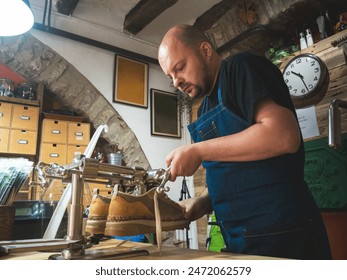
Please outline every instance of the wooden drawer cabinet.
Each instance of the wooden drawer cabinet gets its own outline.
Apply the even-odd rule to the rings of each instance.
[[[41,161],[45,163],[55,163],[61,165],[65,165],[67,162],[67,145],[65,144],[44,143],[43,143],[41,143],[40,160]]]
[[[6,128],[0,128],[0,152],[4,153],[8,151],[9,137],[9,135],[10,129]]]
[[[12,104],[3,102],[0,102],[0,127],[6,127],[6,128],[10,127],[11,116],[12,108]]]
[[[113,188],[103,184],[93,183],[85,183],[89,188],[90,192],[93,194],[94,189],[99,189],[99,194],[106,197],[111,197]]]
[[[8,102],[0,102],[0,153],[5,153],[29,155],[36,155],[37,145],[37,140],[39,116],[39,107],[35,106],[16,104]]]
[[[85,150],[86,150],[87,146],[83,145],[82,146],[78,145],[68,145],[67,148],[67,163],[71,163],[75,156],[78,155],[84,154]]]
[[[66,117],[62,120],[50,118],[45,118],[42,123],[42,130],[39,161],[41,161],[48,164],[53,163],[60,165],[65,165],[71,163],[75,155],[84,153],[90,140],[90,124],[79,122],[66,120]],[[62,192],[65,186],[59,179],[52,185],[51,185],[44,198],[41,197],[42,192],[38,192],[38,197],[46,200],[47,193],[50,195],[49,200],[59,200]],[[91,196],[89,193],[89,189],[86,185],[85,190],[88,190],[88,194],[85,194],[83,203],[85,206],[90,205],[91,200]],[[55,187],[59,191],[54,191]]]
[[[42,133],[39,160],[46,163],[56,163],[60,165],[64,165],[72,162],[73,159],[76,154],[83,154],[90,140],[90,124],[88,123],[46,118],[42,123]]]
[[[41,115],[43,102],[44,88],[43,84],[39,83],[36,88],[36,100],[32,100],[14,97],[0,96],[0,157],[24,157],[36,164],[38,160],[38,151],[37,147],[39,142],[38,135],[41,135],[39,123],[41,119]],[[36,187],[28,184],[29,180],[26,180],[14,200],[28,200],[35,199]],[[39,186],[38,189],[42,189]]]
[[[15,153],[33,155],[36,153],[37,133],[36,131],[24,130],[15,129],[11,129],[10,134],[8,152],[11,153]]]
[[[69,122],[68,125],[68,144],[81,145],[88,145],[90,138],[90,124],[88,123],[73,122]]]
[[[42,130],[42,142],[55,143],[61,143],[66,144],[67,142],[67,132],[68,122],[59,120],[44,119],[43,121]]]
[[[39,108],[37,107],[22,105],[13,105],[12,111],[11,126],[13,128],[32,130],[37,131],[39,114]]]

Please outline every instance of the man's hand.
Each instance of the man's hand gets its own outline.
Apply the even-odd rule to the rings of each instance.
[[[199,196],[180,201],[179,203],[185,210],[185,218],[191,221],[194,221],[202,217],[206,214],[212,211],[209,197],[207,189]]]
[[[166,162],[167,166],[171,166],[170,173],[170,180],[175,181],[177,176],[192,176],[199,167],[202,161],[198,152],[195,148],[195,143],[190,145],[182,146],[172,151],[166,158]]]

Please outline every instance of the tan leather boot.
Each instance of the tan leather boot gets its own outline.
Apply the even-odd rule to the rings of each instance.
[[[111,199],[110,198],[99,195],[99,191],[98,189],[94,189],[93,194],[94,192],[93,197],[91,202],[90,209],[87,222],[86,225],[85,231],[89,233],[96,234],[104,234],[107,217],[109,212],[109,208]]]
[[[158,226],[163,231],[167,231],[188,228],[189,226],[189,221],[184,218],[184,212],[181,206],[172,200],[163,192],[157,192],[155,187],[141,195],[135,196],[128,193],[118,191],[114,191],[111,201],[105,229],[105,235],[113,236],[129,236],[150,233],[158,233]]]

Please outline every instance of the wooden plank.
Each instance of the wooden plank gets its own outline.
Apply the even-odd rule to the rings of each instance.
[[[199,17],[197,19],[194,24],[194,26],[203,32],[208,29],[212,27],[212,26],[216,21],[218,19],[231,9],[233,5],[235,5],[234,1],[226,0],[222,0],[222,1],[215,5],[204,13]]]
[[[232,54],[243,51],[249,51],[261,55],[267,50],[271,42],[279,38],[280,38],[280,34],[278,34],[268,28],[267,26],[258,24],[249,28],[245,31],[231,39],[222,45],[217,48],[218,53],[222,54],[228,51]]]
[[[342,65],[334,68],[330,68],[329,71],[330,81],[337,79],[338,79],[347,75],[347,67],[346,65]]]
[[[315,54],[318,56],[324,61],[327,66],[328,69],[337,67],[343,65],[347,64],[346,63],[345,57],[342,50],[338,48],[333,47],[332,46],[330,50],[325,50],[322,52]]]
[[[148,24],[159,15],[178,1],[176,0],[167,0],[163,1],[151,0],[142,0],[126,15],[124,23],[124,29],[129,32],[133,34],[137,34],[139,32]]]
[[[280,258],[252,255],[245,255],[223,252],[212,252],[204,250],[192,250],[185,248],[167,247],[163,247],[161,252],[158,251],[157,247],[147,243],[141,243],[128,241],[120,247],[116,246],[120,241],[116,239],[111,239],[109,240],[103,241],[89,249],[86,249],[86,252],[98,249],[113,249],[116,247],[121,249],[119,250],[124,250],[128,248],[132,250],[141,249],[149,251],[149,255],[141,255],[133,256],[132,259],[145,260],[217,260],[266,260],[280,260]],[[15,253],[2,257],[2,260],[47,260],[52,254],[52,252],[22,252],[20,253]]]
[[[346,36],[347,34],[347,30],[345,30],[343,31],[338,33],[317,42],[311,46],[299,52],[309,52],[317,54],[324,51],[325,50],[330,49],[330,52],[332,47],[331,42],[338,39],[343,36]]]
[[[35,100],[33,100],[18,98],[14,97],[0,96],[0,102],[9,102],[13,103],[26,105],[33,106],[39,106],[39,101]]]
[[[342,94],[342,89],[344,89],[346,88],[347,80],[347,76],[343,77],[341,77],[338,79],[331,81],[330,80],[329,88],[328,92],[326,96],[336,95],[338,93],[332,94],[335,92],[341,92]]]

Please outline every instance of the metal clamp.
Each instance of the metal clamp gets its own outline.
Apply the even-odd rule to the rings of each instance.
[[[157,188],[157,192],[160,193],[164,191],[167,192],[171,189],[169,187],[165,187],[165,185],[170,178],[170,176],[171,166],[163,173],[162,177],[161,175],[162,180],[160,184]]]

